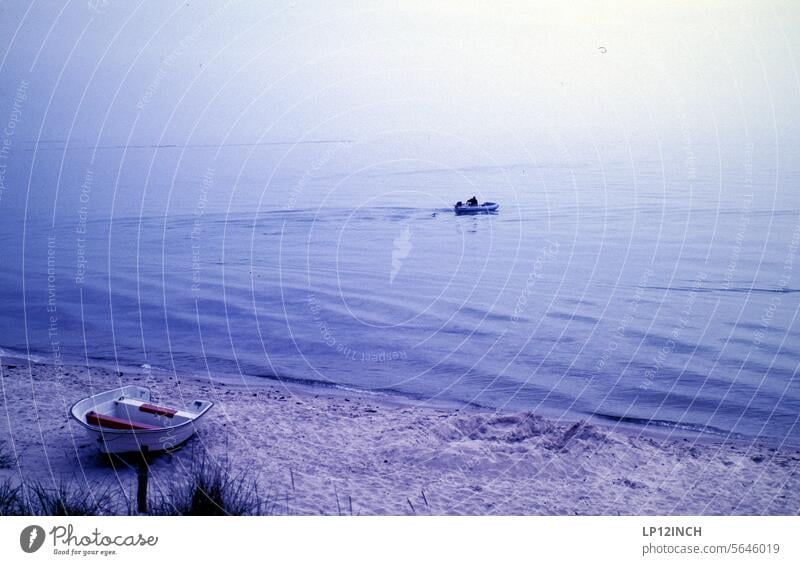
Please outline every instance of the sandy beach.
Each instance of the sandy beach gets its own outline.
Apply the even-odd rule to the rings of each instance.
[[[54,366],[5,357],[2,364],[2,418],[0,438],[15,462],[0,470],[0,480],[72,481],[93,488],[110,482],[131,490],[136,481],[133,469],[113,469],[67,414],[72,403],[90,393],[126,384],[151,385],[157,398],[180,404],[196,398],[209,398],[216,403],[194,437],[182,450],[156,458],[151,472],[161,480],[170,480],[185,470],[192,455],[204,450],[214,458],[228,458],[233,468],[257,479],[259,488],[273,499],[272,512],[282,514],[455,514],[592,515],[643,514],[718,515],[779,515],[800,513],[800,453],[797,449],[708,439],[659,438],[582,423],[554,422],[529,413],[489,413],[472,410],[426,408],[370,396],[322,390],[261,380],[253,384],[222,382],[192,375],[155,374],[148,370],[117,372],[104,367]]]

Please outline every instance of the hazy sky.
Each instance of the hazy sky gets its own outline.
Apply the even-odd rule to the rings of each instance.
[[[21,134],[27,139],[126,142],[151,142],[155,137],[180,142],[195,128],[193,137],[215,143],[227,135],[242,142],[261,136],[289,141],[304,136],[357,138],[396,128],[444,130],[457,134],[494,136],[509,133],[532,137],[544,127],[565,135],[594,130],[670,129],[683,119],[705,135],[715,130],[792,134],[798,130],[798,48],[800,44],[800,5],[796,2],[512,2],[508,3],[418,2],[125,2],[85,0],[76,2],[3,2],[0,8],[2,111],[7,114],[21,79],[31,81]]]
[[[9,171],[6,179],[26,174],[64,156],[46,148],[69,146],[242,143],[352,138],[365,146],[376,140],[417,136],[463,157],[461,161],[478,160],[485,149],[498,162],[524,161],[526,152],[620,145],[654,151],[656,146],[741,147],[749,143],[764,148],[797,147],[800,136],[800,82],[797,59],[800,48],[800,3],[795,1],[607,2],[273,2],[256,1],[204,2],[83,0],[72,2],[3,2],[0,6],[0,123],[14,122],[13,134],[3,136],[16,153],[16,171]],[[36,183],[35,174],[23,181],[35,188],[51,185],[57,170]],[[5,205],[22,194],[6,188]],[[432,143],[415,151],[427,155],[436,151]],[[475,156],[464,156],[466,146],[475,148]],[[82,171],[69,181],[79,185]],[[779,158],[785,164],[797,156]]]

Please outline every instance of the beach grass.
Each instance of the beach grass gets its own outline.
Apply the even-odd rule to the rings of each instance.
[[[0,516],[10,516],[25,515],[25,506],[22,495],[22,487],[13,483],[10,479],[0,482]]]
[[[61,480],[50,488],[39,481],[26,486],[27,490],[25,499],[26,505],[26,514],[33,515],[58,516],[87,516],[108,514],[114,507],[116,500],[115,493],[110,486],[100,485],[91,485],[87,487],[77,487],[65,480]]]
[[[257,478],[246,470],[234,473],[227,457],[215,460],[204,452],[198,457],[193,457],[183,478],[170,485],[168,489],[158,492],[152,501],[148,503],[149,514],[159,515],[208,516],[233,515],[262,515],[271,513],[275,503],[271,498],[261,496],[259,492]]]
[[[66,481],[62,481],[50,487],[40,482],[29,484],[18,483],[10,478],[0,482],[0,515],[6,516],[21,515],[62,516],[84,516],[108,514],[113,509],[114,495],[109,487],[80,488]]]
[[[193,453],[186,470],[181,478],[156,481],[151,479],[151,486],[160,485],[148,498],[148,514],[166,516],[269,515],[275,513],[277,500],[260,494],[256,474],[246,471],[234,472],[228,458],[212,459],[206,452],[197,456]],[[39,481],[30,483],[20,482],[12,477],[0,481],[0,516],[26,515],[55,516],[76,516],[138,514],[134,506],[134,495],[126,493],[118,483],[81,484],[75,480],[62,479],[50,485]]]

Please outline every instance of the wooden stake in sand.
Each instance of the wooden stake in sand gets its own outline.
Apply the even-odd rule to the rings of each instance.
[[[147,514],[147,489],[149,466],[148,448],[143,446],[138,460],[137,481],[137,512]]]

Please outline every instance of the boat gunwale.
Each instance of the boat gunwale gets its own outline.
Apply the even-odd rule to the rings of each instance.
[[[81,399],[72,404],[70,411],[71,416],[82,426],[86,429],[106,435],[115,434],[125,434],[142,435],[159,434],[166,430],[175,430],[196,422],[203,416],[214,406],[214,402],[209,400],[200,401],[208,403],[203,410],[197,413],[195,417],[174,425],[159,427],[155,429],[147,430],[143,430],[111,429],[89,424],[75,414],[75,409],[80,403],[91,399],[102,394],[122,389],[127,387],[120,387],[116,389],[110,389]],[[145,389],[151,393],[150,387],[139,387]],[[125,385],[128,386],[141,386],[139,385]]]

